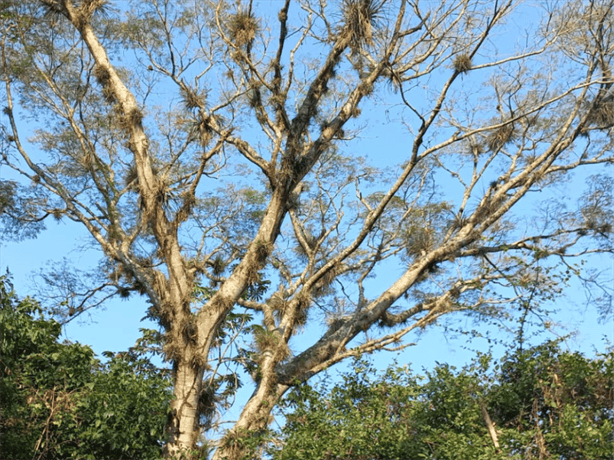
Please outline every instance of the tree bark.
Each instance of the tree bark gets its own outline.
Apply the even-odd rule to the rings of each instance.
[[[494,425],[491,419],[486,406],[483,401],[479,400],[478,403],[486,426],[494,446],[497,452],[501,449],[498,441],[498,436]]]
[[[258,441],[252,446],[246,445],[245,441],[251,439],[256,442],[259,434],[263,433],[272,420],[271,414],[272,410],[290,387],[286,385],[277,384],[273,367],[276,360],[271,354],[261,366],[263,377],[254,393],[244,408],[238,420],[233,427],[226,435],[211,460],[239,460],[245,458],[256,458],[253,449],[259,446]]]

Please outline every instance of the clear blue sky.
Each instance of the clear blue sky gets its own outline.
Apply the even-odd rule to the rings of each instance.
[[[0,272],[5,273],[8,268],[12,274],[15,288],[20,297],[32,293],[33,281],[32,275],[45,266],[48,261],[61,261],[63,257],[70,259],[75,266],[85,269],[94,266],[99,254],[80,226],[65,220],[58,223],[50,219],[47,230],[34,239],[17,242],[3,242],[0,254]],[[147,305],[144,299],[133,296],[127,300],[113,299],[104,306],[69,323],[64,330],[64,338],[91,346],[98,355],[107,350],[117,352],[131,347],[139,336],[139,327],[156,328],[154,323],[140,321],[144,316]],[[430,327],[419,337],[408,335],[407,342],[417,342],[416,346],[409,347],[399,354],[380,352],[372,358],[377,368],[383,369],[395,359],[401,364],[409,364],[414,371],[419,372],[424,368],[431,369],[438,363],[448,363],[459,368],[469,363],[475,355],[474,350],[487,351],[489,347],[485,340],[479,338],[467,344],[464,337],[456,337],[451,333],[445,334],[442,327]],[[591,357],[595,350],[604,351],[606,343],[604,337],[613,343],[613,327],[611,321],[599,324],[596,309],[584,305],[584,294],[580,285],[566,291],[568,296],[559,300],[560,313],[555,316],[560,327],[553,329],[556,334],[545,332],[531,339],[532,344],[574,331],[578,334],[564,343],[570,350],[578,350]],[[240,412],[242,401],[246,401],[254,388],[247,384],[238,394],[236,404],[226,414],[225,419],[235,420]],[[293,351],[298,351],[312,343],[316,326],[310,326],[303,337],[295,337],[292,345]],[[450,319],[458,329],[477,329],[485,333],[486,327],[475,327],[463,314],[458,314]],[[334,379],[337,372],[346,369],[347,364],[342,363],[329,371],[328,375]],[[612,274],[612,259],[603,256],[601,269],[609,269]],[[500,346],[492,349],[494,356],[499,359],[506,350]],[[379,273],[383,280],[387,280],[393,273]],[[498,331],[491,327],[490,331],[496,338]],[[512,338],[509,334],[502,337],[508,342]],[[4,168],[2,168],[3,178],[7,179]]]
[[[17,293],[21,296],[28,294],[32,285],[31,274],[43,266],[47,260],[59,260],[63,257],[69,257],[78,266],[85,266],[95,262],[95,251],[84,253],[74,248],[83,244],[87,240],[78,226],[54,222],[37,239],[14,243],[3,243],[0,257],[1,272],[5,274],[7,267],[11,271]],[[85,316],[68,324],[64,331],[64,338],[91,346],[99,356],[105,350],[120,351],[132,346],[139,335],[139,327],[155,328],[153,323],[140,321],[145,314],[146,302],[134,296],[126,301],[117,299],[109,302],[105,307],[92,312],[91,317]],[[377,368],[383,369],[395,359],[401,364],[409,364],[415,372],[433,368],[437,363],[448,363],[459,368],[469,363],[475,354],[472,350],[488,351],[489,345],[482,338],[466,344],[464,337],[456,338],[451,334],[444,334],[442,327],[432,327],[418,338],[409,336],[408,341],[418,343],[399,353],[380,352],[372,358]],[[563,333],[577,330],[578,334],[564,342],[569,349],[581,351],[591,357],[595,350],[605,351],[605,336],[612,342],[614,328],[609,320],[599,325],[595,309],[581,307],[583,296],[580,290],[570,290],[570,294],[575,291],[576,295],[569,298],[569,305],[561,305],[561,312],[557,317],[562,327],[554,332]],[[232,420],[237,418],[242,405],[241,401],[246,401],[253,389],[249,384],[239,392],[235,406],[228,411],[225,418]],[[471,322],[459,314],[454,320],[458,328],[473,329]],[[334,379],[338,372],[346,369],[347,364],[341,364],[329,371],[328,375]],[[533,344],[547,338],[555,338],[553,334],[544,333],[532,339]],[[505,351],[502,347],[495,347],[492,352],[496,358],[501,357]],[[300,336],[298,343],[295,347],[301,347]],[[606,262],[611,266],[611,260]]]
[[[64,257],[70,259],[76,266],[84,268],[93,267],[98,259],[99,253],[80,226],[69,221],[55,222],[51,219],[46,230],[35,239],[18,242],[3,242],[0,251],[0,272],[10,269],[17,293],[22,296],[32,293],[33,282],[30,276],[44,266],[47,261],[60,261]],[[145,314],[147,303],[133,295],[128,301],[112,300],[104,307],[70,323],[65,327],[65,338],[90,345],[98,355],[105,350],[117,351],[124,350],[133,345],[139,334],[139,327],[156,327],[151,323],[139,322]],[[591,355],[594,349],[603,350],[605,345],[603,337],[608,337],[612,342],[613,328],[610,320],[602,324],[597,322],[597,312],[590,305],[584,308],[584,294],[579,286],[575,285],[566,292],[567,297],[556,301],[560,311],[555,318],[559,325],[553,332],[560,334],[577,331],[578,335],[566,341],[567,347]],[[442,327],[432,327],[420,337],[417,345],[406,349],[400,356],[377,354],[376,363],[382,367],[396,357],[402,363],[410,363],[414,370],[434,367],[435,361],[449,363],[460,367],[469,362],[474,355],[472,349],[487,350],[488,344],[483,340],[477,340],[467,345],[462,338],[454,338],[452,334],[444,335]],[[370,133],[361,140],[358,154],[379,153],[387,143],[407,142],[391,131],[393,126],[386,120],[374,118],[369,121]],[[599,268],[613,270],[612,258],[602,257],[598,263]],[[453,317],[459,328],[473,328],[461,314]],[[4,166],[0,171],[0,177],[4,179],[16,177]],[[534,342],[555,336],[549,333],[533,338]],[[306,340],[299,339],[294,346],[295,350],[306,345]],[[383,280],[390,277],[391,273],[379,273]],[[494,349],[495,354],[502,355],[503,349]],[[417,338],[409,336],[408,341],[412,342]],[[392,157],[390,163],[395,163]]]
[[[3,274],[9,268],[17,293],[21,296],[30,295],[33,291],[35,279],[33,275],[49,262],[56,263],[66,257],[76,266],[84,269],[95,266],[99,253],[80,226],[66,220],[59,222],[49,219],[47,230],[41,232],[37,238],[18,242],[3,242],[0,249],[0,270]],[[92,346],[95,352],[99,354],[104,350],[119,351],[132,346],[137,338],[141,327],[156,328],[153,323],[140,321],[144,316],[147,305],[144,299],[133,295],[127,300],[113,299],[97,310],[92,310],[65,326],[65,338]],[[554,333],[562,335],[574,331],[578,334],[566,341],[570,349],[579,350],[590,355],[595,349],[604,350],[604,336],[613,341],[613,327],[610,320],[599,324],[596,309],[585,305],[584,290],[577,285],[565,292],[567,296],[556,302],[561,311],[555,316],[561,327],[553,329]],[[436,327],[428,330],[419,338],[417,346],[410,347],[398,358],[411,364],[415,370],[433,367],[435,360],[460,366],[470,361],[473,353],[464,349],[464,338],[454,338],[454,334],[444,334],[442,328]],[[612,273],[613,263],[611,258],[604,256],[600,258],[599,268],[608,270]],[[461,313],[454,319],[460,328],[473,328]],[[485,340],[477,340],[466,346],[484,351],[488,346]],[[385,357],[380,352],[376,361],[387,364],[394,356]],[[0,170],[3,179],[13,177],[5,167]],[[556,334],[544,333],[534,340],[553,338]],[[382,278],[388,278],[393,273],[379,273]],[[306,346],[299,339],[294,347]],[[369,139],[364,144],[368,149]]]

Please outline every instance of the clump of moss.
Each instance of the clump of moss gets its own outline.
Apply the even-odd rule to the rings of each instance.
[[[456,56],[454,60],[453,65],[454,69],[459,73],[466,73],[472,69],[472,61],[469,55],[465,53],[461,53]]]
[[[237,13],[230,15],[228,21],[228,32],[230,37],[235,44],[239,46],[251,44],[255,38],[259,28],[258,22],[251,12],[237,12]]]
[[[344,25],[342,31],[350,40],[350,49],[355,52],[366,46],[373,45],[373,29],[376,25],[381,12],[384,2],[379,0],[345,0],[342,5],[342,10]]]
[[[486,142],[488,149],[492,151],[496,151],[502,148],[507,144],[514,140],[515,133],[515,129],[513,124],[509,123],[502,126],[495,130],[487,137]]]
[[[594,103],[587,117],[587,122],[589,125],[604,129],[614,126],[614,96],[609,98],[606,98]]]

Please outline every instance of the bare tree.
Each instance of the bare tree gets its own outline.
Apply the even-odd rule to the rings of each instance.
[[[5,89],[2,162],[31,182],[27,185],[3,181],[0,200],[5,236],[26,237],[40,231],[46,218],[69,219],[84,226],[103,253],[100,284],[80,288],[68,314],[76,315],[110,295],[143,294],[150,304],[148,313],[163,329],[165,357],[173,365],[175,397],[169,417],[168,458],[196,449],[201,433],[209,429],[224,375],[220,365],[232,355],[232,341],[244,336],[252,348],[232,356],[254,375],[255,390],[236,422],[217,446],[214,458],[238,458],[246,454],[245,437],[266,428],[274,406],[288,388],[351,356],[405,346],[404,336],[452,312],[464,312],[478,319],[517,320],[517,309],[530,314],[562,292],[569,277],[595,281],[575,263],[592,254],[611,252],[611,183],[604,166],[612,163],[614,23],[611,0],[530,6],[515,1],[447,0],[436,2],[370,0],[255,2],[180,1],[30,0],[2,3],[1,70]],[[571,173],[591,168],[593,175],[576,208],[568,207],[558,193],[547,193],[534,214],[518,202],[539,203],[530,192],[556,190],[564,182],[579,188]],[[353,153],[379,128],[371,122],[383,120],[402,142],[385,143],[363,158]],[[291,353],[293,338],[305,325],[322,332],[301,353]],[[520,30],[517,18],[528,13],[541,18]],[[401,162],[395,167],[377,167],[393,158]],[[598,294],[608,303],[608,289]],[[375,284],[371,278],[388,273]]]

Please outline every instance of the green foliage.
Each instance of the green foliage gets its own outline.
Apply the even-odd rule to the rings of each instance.
[[[611,355],[599,355],[590,361],[578,353],[562,353],[553,341],[525,351],[518,351],[510,356],[501,368],[499,385],[493,387],[491,394],[493,410],[503,428],[502,438],[516,451],[523,450],[526,457],[538,457],[541,445],[552,454],[561,458],[580,458],[603,459],[612,457],[613,429],[614,415],[612,411],[613,397],[613,361]]]
[[[2,435],[1,458],[32,458],[37,451],[46,452],[50,451],[49,440],[58,429],[72,431],[77,423],[75,412],[77,390],[89,381],[90,370],[94,364],[94,355],[90,348],[75,344],[62,345],[56,342],[62,328],[57,322],[45,320],[37,303],[28,298],[18,301],[4,276],[0,281],[1,310],[0,308],[2,363],[0,370],[3,414],[0,429]]]
[[[41,307],[31,299],[17,299],[6,277],[0,277],[0,311],[2,359],[0,367],[2,406],[0,459],[34,458],[39,459],[151,459],[160,458],[166,418],[172,394],[168,377],[163,373],[159,373],[137,347],[126,353],[107,354],[111,359],[103,365],[96,359],[90,347],[75,343],[58,343],[61,325],[44,317]]]
[[[38,219],[33,219],[30,217],[35,208],[43,202],[40,194],[11,180],[0,180],[0,221],[1,227],[0,234],[3,239],[19,241],[25,239],[34,237],[41,231],[45,229],[45,223]]]
[[[364,361],[355,361],[352,371],[343,375],[341,383],[330,389],[323,382],[316,386],[303,385],[290,392],[283,406],[286,424],[269,446],[274,459],[485,459],[520,459],[541,458],[610,460],[613,454],[613,365],[611,353],[588,359],[578,353],[563,352],[555,341],[524,351],[519,350],[506,356],[501,364],[492,366],[490,355],[480,355],[473,364],[459,371],[448,365],[439,365],[425,376],[414,375],[405,367],[392,367],[379,377]],[[498,447],[489,434],[483,408],[489,416],[497,433]]]
[[[116,355],[97,372],[89,386],[90,390],[79,404],[79,414],[89,422],[82,425],[79,438],[83,444],[87,446],[88,456],[83,458],[99,459],[140,458],[156,459],[160,457],[166,419],[172,394],[169,380],[159,375],[153,370],[146,367],[145,359],[135,359],[127,354],[121,353]],[[83,456],[82,452],[74,458]]]

